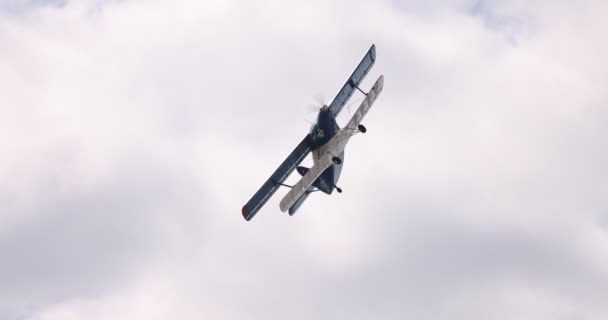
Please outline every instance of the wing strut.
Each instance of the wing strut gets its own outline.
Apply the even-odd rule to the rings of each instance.
[[[362,81],[374,65],[376,58],[375,45],[372,45],[357,67],[355,69],[329,106],[329,108],[335,119],[352,95],[355,89],[357,89],[364,93],[359,87]]]

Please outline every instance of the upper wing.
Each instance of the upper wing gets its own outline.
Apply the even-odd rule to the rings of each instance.
[[[353,93],[353,92],[359,85],[373,66],[376,58],[375,45],[372,45],[364,57],[334,99],[329,106],[329,108],[334,118],[338,115]]]
[[[284,212],[294,205],[299,198],[303,195],[312,184],[326,169],[332,165],[331,155],[327,154],[316,163],[288,193],[280,202],[280,209]]]
[[[270,198],[276,191],[279,187],[293,171],[304,159],[309,154],[311,145],[308,133],[304,138],[284,161],[275,171],[271,176],[253,196],[245,205],[242,209],[243,216],[246,220],[250,220],[257,212]]]
[[[378,96],[382,92],[383,88],[384,78],[382,74],[378,79],[367,95],[366,97],[348,123],[344,128],[355,129],[359,125],[364,117],[367,113]]]

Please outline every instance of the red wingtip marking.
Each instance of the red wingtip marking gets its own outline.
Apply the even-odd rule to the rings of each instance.
[[[246,220],[250,220],[247,217],[247,209],[245,205],[242,209],[242,214],[245,219]]]

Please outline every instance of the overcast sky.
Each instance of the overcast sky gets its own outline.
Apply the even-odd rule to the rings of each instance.
[[[327,1],[231,0],[0,0],[0,320],[144,319],[608,319],[608,78],[607,1],[452,0],[448,1],[346,0]],[[279,190],[250,223],[241,218],[241,208],[308,131],[318,100],[329,102],[372,43],[377,45],[377,63],[362,86],[367,89],[379,75],[385,74],[385,89],[364,121],[368,134],[355,136],[347,147],[339,195],[313,194],[293,218],[277,208],[286,190]],[[355,104],[344,110],[340,120],[347,119]]]

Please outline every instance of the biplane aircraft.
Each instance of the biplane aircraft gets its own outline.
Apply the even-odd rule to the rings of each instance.
[[[280,202],[280,208],[283,212],[288,211],[290,216],[294,214],[312,192],[321,191],[330,195],[334,189],[339,193],[343,192],[337,185],[341,172],[344,159],[344,149],[350,138],[357,133],[366,133],[366,128],[360,123],[382,90],[383,86],[383,76],[379,77],[368,93],[364,92],[359,86],[374,64],[376,58],[375,45],[372,45],[364,57],[333,100],[329,105],[323,105],[318,114],[317,120],[309,132],[277,169],[245,205],[242,209],[242,215],[248,221],[252,218],[281,186],[292,188]],[[344,128],[340,128],[335,119],[356,90],[366,95],[364,99],[350,120]],[[290,174],[296,169],[302,177],[293,187],[284,183]],[[310,153],[312,153],[313,166],[309,168],[298,166]]]

